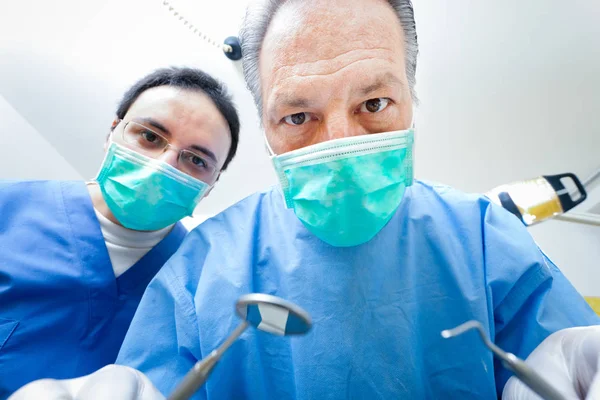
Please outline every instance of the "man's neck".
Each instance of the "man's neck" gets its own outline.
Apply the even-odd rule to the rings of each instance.
[[[103,197],[100,188],[98,184],[94,182],[87,182],[87,188],[89,193],[93,204],[93,207],[105,217],[112,222],[122,227],[122,224],[118,221],[110,210]]]

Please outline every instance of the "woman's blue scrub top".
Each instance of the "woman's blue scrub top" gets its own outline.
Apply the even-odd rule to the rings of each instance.
[[[599,319],[556,266],[542,253],[518,218],[478,195],[467,195],[450,188],[418,182],[408,189],[392,220],[369,242],[352,248],[333,248],[312,235],[285,205],[278,189],[251,196],[194,229],[148,287],[116,361],[143,371],[165,395],[170,393],[196,361],[210,354],[240,323],[233,306],[240,295],[253,292],[273,294],[298,304],[312,316],[313,328],[305,337],[281,337],[249,328],[227,352],[194,399],[290,399],[295,400],[398,399],[496,399],[510,375],[483,345],[476,332],[468,332],[457,338],[443,339],[440,332],[472,319],[482,322],[492,340],[504,349],[524,358],[551,333],[572,326],[598,324]]]
[[[178,247],[186,234],[185,228],[179,224],[154,248],[119,278],[115,277],[100,227],[85,183],[80,181],[0,181],[0,399],[4,399],[24,384],[43,378],[71,378],[87,374],[115,361],[120,346],[144,291],[152,278]]]

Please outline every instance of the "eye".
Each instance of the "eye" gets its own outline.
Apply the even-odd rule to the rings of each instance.
[[[201,156],[190,151],[185,151],[185,150],[181,153],[182,161],[190,167],[195,170],[203,170],[209,167],[209,163]]]
[[[303,113],[298,113],[294,114],[284,117],[284,122],[289,125],[296,126],[302,125],[306,122],[310,120],[310,117],[308,113],[302,112]]]
[[[377,113],[383,111],[388,105],[391,99],[385,98],[376,98],[368,100],[361,104],[360,112],[371,113]]]
[[[159,136],[154,133],[150,131],[143,131],[142,133],[141,131],[141,136],[146,142],[153,143],[153,144],[159,141],[161,141],[160,140]]]
[[[190,157],[190,162],[196,166],[199,167],[206,167],[206,162],[200,157],[196,155],[194,155]]]
[[[158,134],[148,129],[141,128],[137,133],[137,144],[142,147],[148,149],[158,149],[166,145],[166,140]]]

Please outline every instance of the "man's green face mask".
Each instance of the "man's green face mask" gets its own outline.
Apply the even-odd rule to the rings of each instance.
[[[287,208],[291,208],[307,229],[320,239],[333,246],[343,247],[359,245],[372,239],[389,221],[402,200],[405,190],[413,181],[413,154],[414,130],[408,130],[358,136],[324,142],[280,155],[272,156],[272,161],[282,188]]]

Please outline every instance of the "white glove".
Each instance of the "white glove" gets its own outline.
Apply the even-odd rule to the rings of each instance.
[[[600,376],[599,372],[600,352],[600,326],[591,326],[565,329],[552,334],[537,347],[526,360],[526,364],[532,368],[564,395],[566,399],[581,399],[600,400]],[[541,399],[513,375],[504,387],[502,399],[507,400],[536,400]]]
[[[108,399],[115,400],[164,400],[165,398],[152,384],[146,376],[137,370],[128,367],[116,365],[109,365],[92,374],[80,378],[63,380],[44,379],[36,381],[24,386],[12,395],[8,400],[104,400]]]

